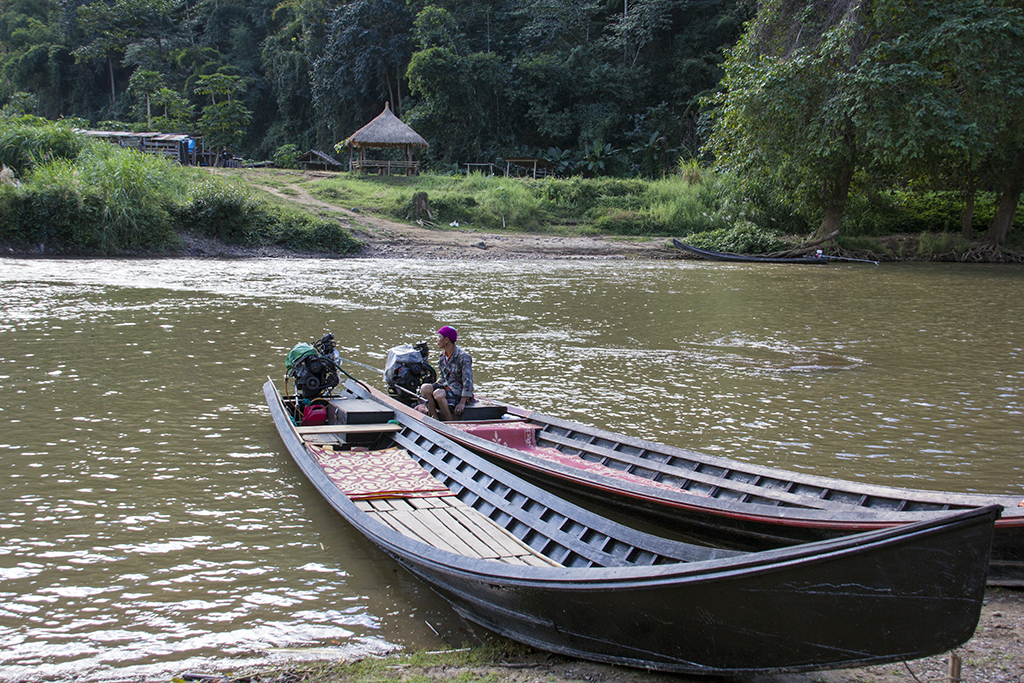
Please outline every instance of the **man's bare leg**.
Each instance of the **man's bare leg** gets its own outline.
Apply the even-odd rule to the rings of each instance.
[[[427,412],[430,417],[436,417],[437,411],[437,404],[434,398],[433,387],[431,384],[423,384],[420,391],[420,395],[425,399],[427,407]]]
[[[433,392],[433,398],[443,417],[444,421],[450,421],[453,419],[448,405],[446,393],[444,389],[439,389]]]

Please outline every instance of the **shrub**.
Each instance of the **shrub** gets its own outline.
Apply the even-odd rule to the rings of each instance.
[[[306,252],[325,251],[338,254],[350,253],[360,245],[342,226],[333,221],[283,209],[238,181],[208,176],[198,176],[188,190],[188,200],[176,209],[176,219],[180,228],[230,244],[249,246],[279,245]]]
[[[749,222],[742,222],[734,227],[695,234],[688,237],[688,243],[692,246],[709,250],[723,252],[761,254],[784,250],[788,246],[780,237]]]
[[[24,176],[33,168],[39,164],[58,159],[75,159],[87,143],[82,137],[74,133],[70,127],[40,121],[31,117],[6,121],[0,120],[0,163],[12,168],[20,176]]]
[[[227,181],[213,176],[196,177],[189,187],[187,200],[176,209],[176,218],[180,228],[230,244],[243,245],[257,244],[266,227],[262,225],[267,212],[260,205],[262,200],[249,188],[238,182]]]
[[[279,168],[296,168],[299,155],[298,147],[293,144],[286,144],[281,146],[274,152],[273,159],[274,165]]]

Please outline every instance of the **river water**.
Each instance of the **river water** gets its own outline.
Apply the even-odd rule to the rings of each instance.
[[[333,331],[343,356],[381,368],[391,345],[429,339],[441,324],[453,325],[473,358],[478,393],[601,427],[766,465],[900,486],[1024,494],[1024,270],[1015,267],[911,264],[801,266],[668,261],[572,260],[568,261],[262,260],[0,260],[0,680],[43,678],[87,681],[292,663],[305,656],[352,657],[404,647],[458,646],[481,635],[339,519],[293,465],[270,423],[260,388],[268,375],[281,380],[286,352],[296,343]],[[356,365],[349,372],[376,380]]]

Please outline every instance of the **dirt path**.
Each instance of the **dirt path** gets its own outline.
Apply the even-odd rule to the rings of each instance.
[[[303,172],[280,173],[275,176],[278,180],[291,176],[295,179],[286,181],[284,189],[262,182],[259,173],[241,171],[246,182],[282,200],[313,212],[343,217],[354,235],[365,244],[359,255],[367,257],[462,259],[505,259],[590,257],[649,258],[664,258],[672,255],[670,240],[612,239],[601,237],[570,237],[513,233],[500,233],[444,227],[431,228],[413,223],[405,223],[369,215],[320,200],[308,192],[304,184],[316,179],[334,177],[331,173]]]

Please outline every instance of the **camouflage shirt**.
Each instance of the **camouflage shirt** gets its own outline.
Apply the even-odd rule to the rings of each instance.
[[[473,397],[472,359],[470,355],[455,345],[450,358],[442,351],[440,355],[438,373],[438,384],[447,388],[457,395],[469,399]]]

